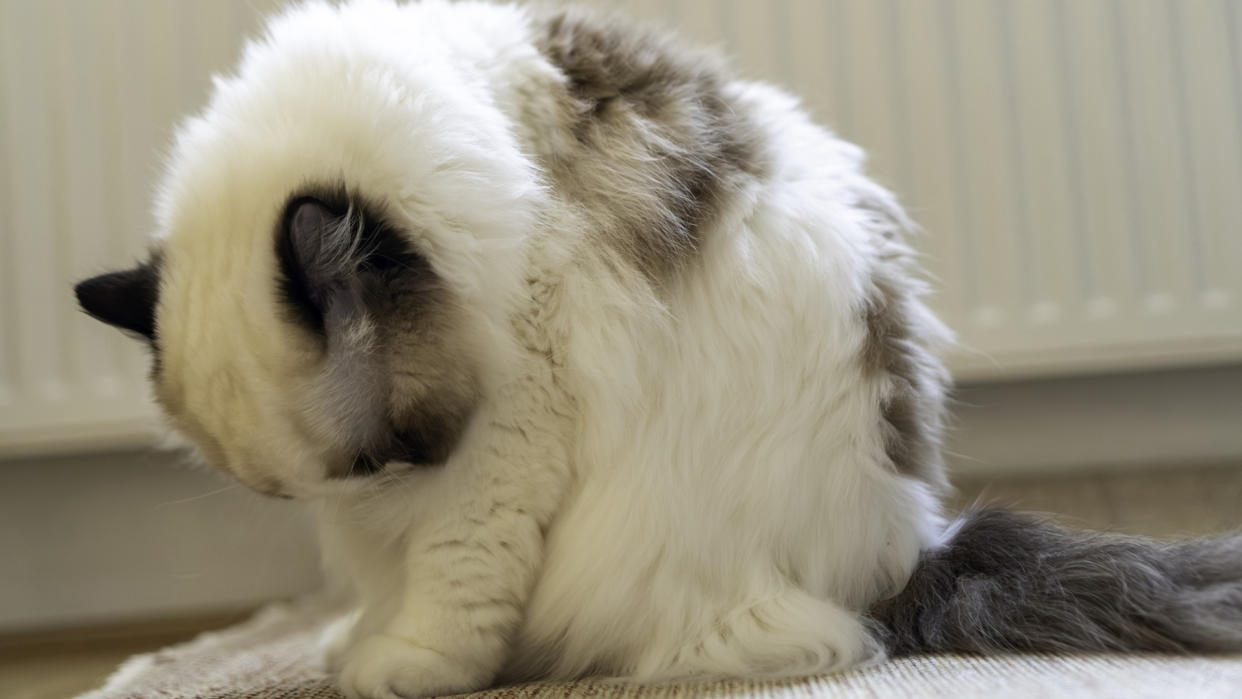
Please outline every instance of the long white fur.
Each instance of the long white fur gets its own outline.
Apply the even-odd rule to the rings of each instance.
[[[850,204],[873,185],[861,173],[861,153],[808,121],[792,99],[767,86],[738,82],[727,89],[764,130],[766,174],[739,187],[703,239],[700,257],[659,292],[593,242],[580,217],[541,176],[535,157],[558,112],[548,93],[562,79],[533,45],[528,15],[518,7],[431,1],[402,6],[379,1],[297,6],[273,21],[265,38],[250,45],[235,76],[218,79],[212,103],[180,130],[156,207],[164,254],[158,321],[162,355],[161,386],[175,424],[250,485],[272,483],[321,503],[325,566],[349,579],[359,595],[361,617],[328,642],[330,660],[348,697],[420,696],[485,687],[508,662],[544,663],[551,678],[598,670],[642,680],[704,675],[784,675],[837,670],[882,656],[859,612],[904,585],[921,548],[934,544],[943,527],[933,486],[892,472],[877,428],[880,382],[857,369],[866,331],[862,310],[876,255],[874,223]],[[379,202],[462,301],[483,373],[485,401],[448,465],[362,484],[326,480],[322,460],[332,441],[331,419],[314,419],[319,376],[304,337],[286,327],[276,295],[273,233],[282,205],[301,185],[341,182]]]

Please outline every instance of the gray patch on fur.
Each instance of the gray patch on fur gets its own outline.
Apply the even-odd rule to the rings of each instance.
[[[873,290],[867,301],[866,318],[867,334],[863,351],[864,370],[887,381],[880,405],[881,429],[886,454],[895,469],[900,473],[940,484],[945,480],[939,446],[944,420],[943,394],[946,378],[943,370],[917,333],[917,327],[907,306],[911,301],[911,292],[901,285],[900,270],[884,269],[873,274]]]
[[[576,9],[558,12],[546,20],[539,48],[569,81],[562,110],[567,134],[556,152],[544,154],[544,167],[562,194],[581,203],[607,245],[615,247],[652,281],[659,281],[683,265],[699,248],[703,227],[711,222],[738,179],[760,172],[758,134],[725,96],[726,74],[713,58],[689,50],[661,34],[637,27],[617,17],[602,18]]]
[[[1071,532],[1035,517],[996,509],[982,509],[964,514],[957,534],[944,548],[924,553],[908,585],[899,595],[878,604],[870,611],[885,633],[888,647],[896,655],[930,652],[970,652],[975,653],[1109,651],[1203,652],[1242,650],[1242,536],[1164,543],[1136,537]]]
[[[868,183],[858,192],[856,205],[865,215],[880,254],[871,276],[871,287],[865,300],[863,314],[866,331],[861,357],[864,372],[885,382],[879,406],[880,425],[886,455],[896,472],[943,487],[947,484],[939,447],[945,419],[944,397],[949,379],[944,369],[930,348],[929,330],[919,324],[927,322],[911,309],[922,288],[912,272],[912,253],[904,244],[901,234],[912,226],[889,193]]]

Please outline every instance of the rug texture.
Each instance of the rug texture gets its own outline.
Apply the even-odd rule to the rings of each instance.
[[[1242,698],[1242,656],[1193,657],[1100,655],[1072,656],[1020,655],[992,658],[941,655],[900,659],[831,676],[812,677],[776,682],[729,681],[646,687],[591,680],[566,683],[538,683],[487,690],[471,696],[487,699],[517,699],[557,697],[719,699],[760,696],[769,699],[842,698],[938,698],[1054,697],[1060,699],[1081,697],[1150,698]],[[270,606],[242,625],[206,634],[190,642],[130,658],[98,689],[79,698],[83,699],[342,699],[327,676],[316,666],[315,650],[318,633],[340,613],[337,604],[314,599]]]

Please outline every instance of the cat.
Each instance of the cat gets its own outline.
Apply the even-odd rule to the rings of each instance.
[[[588,12],[431,0],[403,5],[377,1],[300,4],[275,17],[232,75],[217,78],[208,107],[181,124],[155,199],[156,236],[147,262],[78,283],[76,297],[86,313],[144,339],[151,349],[153,390],[170,423],[213,463],[258,492],[317,503],[325,567],[355,593],[359,610],[324,639],[324,659],[346,697],[415,697],[474,690],[499,682],[605,675],[643,682],[721,676],[776,677],[832,672],[906,653],[1107,650],[1212,651],[1242,648],[1242,547],[1236,537],[1168,544],[1064,531],[1038,518],[985,507],[948,520],[940,505],[947,486],[940,448],[949,378],[939,358],[953,337],[928,309],[908,235],[912,225],[891,194],[864,175],[862,151],[812,123],[793,98],[768,85],[735,79],[719,61],[654,31]]]

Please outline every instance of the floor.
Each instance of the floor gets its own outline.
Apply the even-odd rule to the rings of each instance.
[[[160,620],[75,631],[57,631],[18,637],[0,637],[0,699],[63,699],[74,697],[97,687],[128,657],[188,640],[204,631],[222,628],[239,622],[249,615],[250,611],[235,611],[169,620]]]
[[[101,647],[67,650],[51,648],[32,653],[19,653],[0,659],[0,696],[12,699],[57,699],[76,696],[97,686],[126,658],[134,654],[153,650],[161,645],[115,641]]]
[[[1185,468],[1084,476],[994,480],[967,480],[958,482],[952,502],[957,508],[978,501],[1003,504],[1021,509],[1055,513],[1066,523],[1101,529],[1156,536],[1207,534],[1242,527],[1242,467],[1234,465],[1209,468]],[[0,639],[0,696],[9,699],[59,699],[73,697],[100,684],[125,657],[190,638],[203,629],[218,628],[238,620],[236,613],[118,628],[32,638]]]

